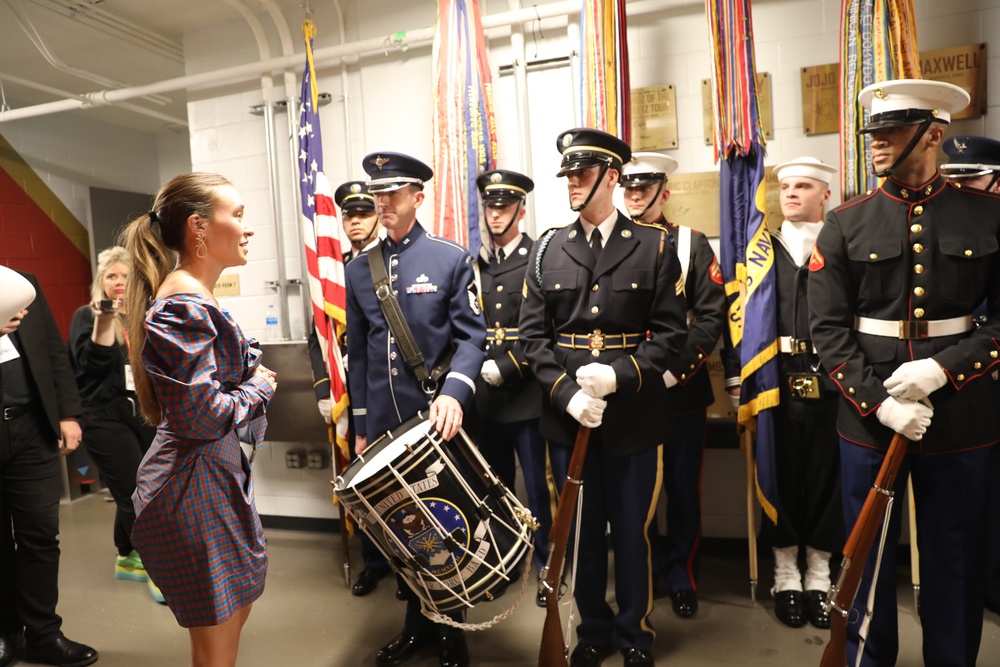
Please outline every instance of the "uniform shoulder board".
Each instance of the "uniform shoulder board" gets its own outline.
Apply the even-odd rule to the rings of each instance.
[[[657,223],[650,223],[642,221],[632,220],[633,223],[637,225],[652,228],[664,232],[668,232],[667,226]]]

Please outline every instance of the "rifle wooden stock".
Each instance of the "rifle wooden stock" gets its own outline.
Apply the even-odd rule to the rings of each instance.
[[[828,595],[830,605],[831,635],[822,657],[820,667],[847,667],[847,649],[846,634],[849,614],[858,591],[866,562],[883,522],[890,497],[900,467],[906,454],[909,441],[901,434],[897,433],[893,438],[876,478],[843,550],[843,560],[836,580]]]
[[[564,642],[558,605],[562,571],[570,532],[582,482],[582,473],[590,435],[591,429],[580,425],[567,472],[567,478],[563,486],[549,538],[550,547],[548,561],[545,568],[543,581],[546,588],[546,614],[540,648],[538,667],[567,667]]]

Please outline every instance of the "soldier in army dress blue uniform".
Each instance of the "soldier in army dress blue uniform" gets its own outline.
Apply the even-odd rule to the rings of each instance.
[[[542,387],[544,400],[540,429],[552,447],[571,447],[580,425],[593,429],[583,471],[583,495],[575,597],[582,621],[577,629],[578,643],[571,656],[571,667],[596,667],[613,650],[612,639],[616,634],[627,667],[651,667],[654,634],[648,618],[652,608],[652,580],[648,534],[662,482],[661,450],[664,434],[663,418],[670,419],[670,402],[662,376],[680,353],[687,330],[679,264],[663,227],[632,221],[613,206],[612,195],[631,152],[629,145],[610,134],[580,127],[560,134],[556,144],[563,157],[559,176],[566,176],[571,209],[581,214],[574,223],[540,238],[530,256],[519,327],[525,354]],[[609,557],[605,529],[610,522],[614,552],[616,613],[606,601]]]
[[[954,85],[932,81],[896,80],[869,85],[860,94],[860,103],[872,112],[863,132],[871,134],[871,162],[876,175],[886,177],[880,188],[854,198],[828,214],[810,260],[809,299],[813,342],[826,370],[841,394],[838,418],[845,524],[853,527],[895,432],[912,441],[896,481],[895,496],[902,499],[908,475],[912,478],[920,558],[923,658],[926,665],[975,666],[982,636],[986,538],[985,515],[991,449],[1000,439],[1000,416],[990,375],[1000,361],[1000,197],[946,182],[935,164],[950,116],[969,104],[968,93]],[[902,501],[894,504],[866,640],[860,636],[878,549],[869,557],[848,625],[848,664],[861,654],[861,666],[895,665],[898,649],[895,573]],[[987,320],[974,330],[972,312],[985,300]]]
[[[356,452],[363,453],[368,442],[397,427],[430,405],[428,418],[445,441],[451,439],[461,426],[465,410],[472,402],[477,377],[484,359],[485,327],[475,286],[472,259],[463,247],[425,231],[416,219],[416,211],[424,200],[423,184],[434,175],[429,166],[410,156],[386,152],[367,155],[363,163],[380,221],[387,234],[385,241],[352,261],[347,268],[347,317],[351,408],[354,415]],[[441,667],[465,667],[470,663],[464,632],[443,624],[435,624],[421,614],[418,597],[407,588],[407,610],[402,632],[378,652],[375,663],[380,667],[402,664],[426,644],[438,640]],[[409,368],[380,308],[369,266],[369,252],[382,252],[389,279],[416,344],[430,368],[439,364],[454,347],[449,371],[440,382],[436,395],[428,393]]]

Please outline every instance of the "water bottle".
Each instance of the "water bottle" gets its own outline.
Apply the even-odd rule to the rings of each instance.
[[[277,312],[273,304],[269,304],[266,314],[265,321],[265,340],[271,342],[277,341],[281,338],[279,319]]]

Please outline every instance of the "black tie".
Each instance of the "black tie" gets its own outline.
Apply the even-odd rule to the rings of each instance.
[[[602,236],[599,229],[595,228],[591,237],[591,247],[597,260],[600,256],[603,249],[602,240]]]
[[[506,256],[505,252],[503,248],[502,248],[498,250],[497,254],[498,260],[498,264],[502,263],[505,260]]]

